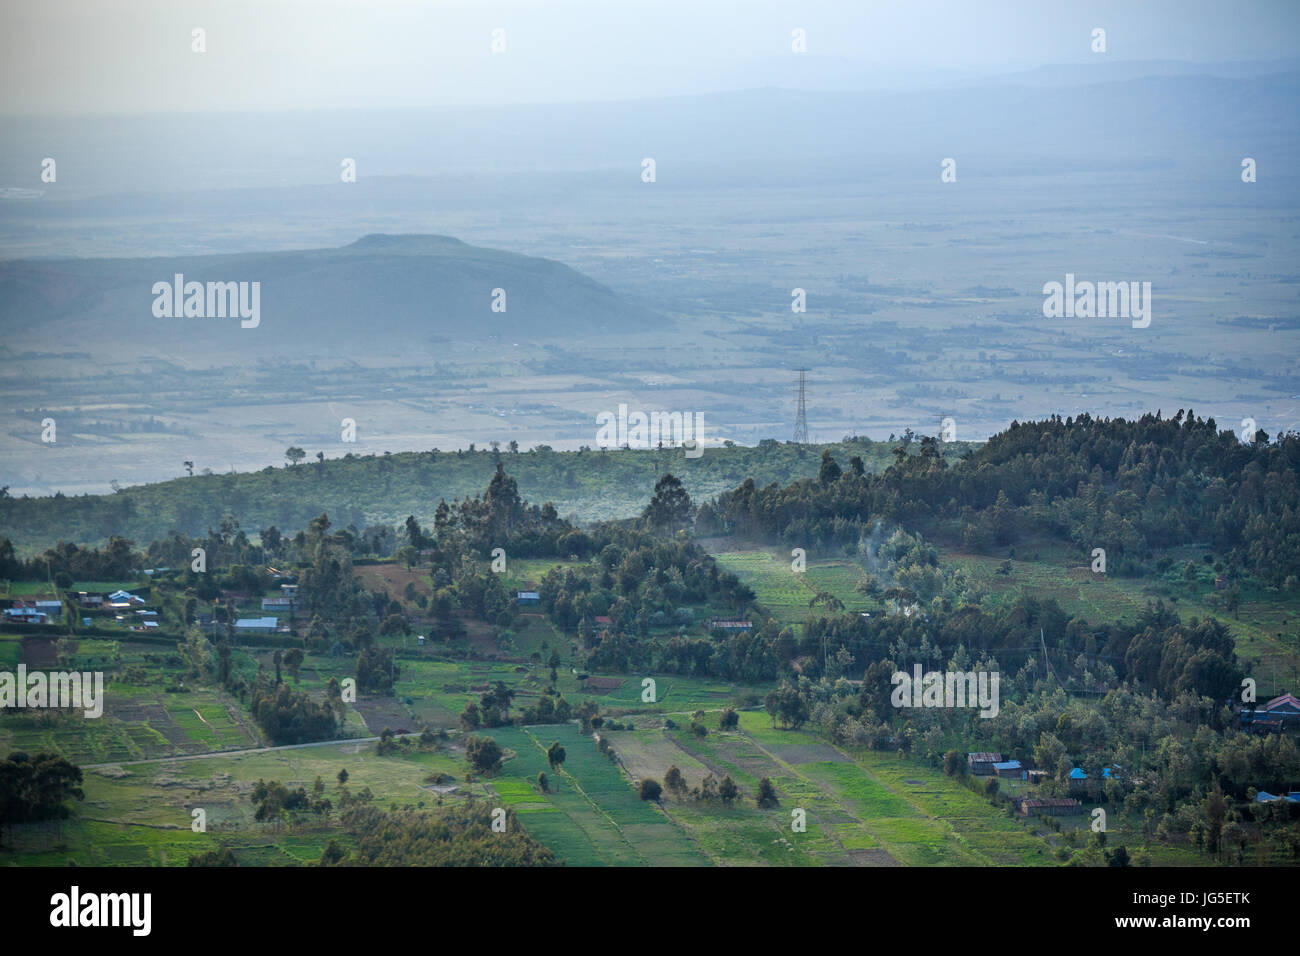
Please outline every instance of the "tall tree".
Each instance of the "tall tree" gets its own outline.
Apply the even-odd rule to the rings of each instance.
[[[680,480],[672,474],[666,474],[657,481],[650,503],[643,513],[643,518],[651,528],[657,531],[676,531],[689,526],[694,515],[694,507],[689,496]]]

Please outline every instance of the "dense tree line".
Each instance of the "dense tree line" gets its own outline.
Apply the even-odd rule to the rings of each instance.
[[[506,810],[503,832],[493,830],[493,808],[487,803],[470,801],[437,813],[403,810],[384,812],[368,805],[346,811],[342,817],[343,826],[358,844],[355,853],[336,859],[336,865],[381,866],[547,866],[556,864],[553,853],[529,837],[519,825],[512,810]]]
[[[818,477],[760,488],[751,478],[699,508],[697,527],[705,533],[731,533],[794,545],[855,549],[876,521],[942,529],[976,550],[1012,545],[1028,534],[1044,534],[1075,544],[1084,555],[1095,547],[1105,548],[1110,571],[1135,571],[1159,548],[1203,542],[1225,557],[1229,570],[1246,569],[1264,583],[1295,589],[1300,568],[1300,435],[1289,433],[1272,440],[1261,430],[1247,443],[1208,420],[1180,410],[1172,419],[1149,413],[1134,421],[1080,417],[1014,424],[950,467],[934,439],[922,439],[918,455],[897,447],[896,462],[880,474],[867,474],[858,461],[845,471],[826,451]]]
[[[33,756],[23,752],[14,752],[0,764],[0,837],[7,825],[67,818],[71,812],[67,801],[84,799],[81,769],[57,754],[42,751]]]
[[[117,580],[125,578],[141,567],[141,555],[133,550],[133,541],[114,535],[104,549],[82,547],[70,542],[62,541],[39,556],[23,561],[16,556],[14,546],[8,538],[0,536],[0,579],[52,581],[59,587],[70,587],[76,580]]]
[[[277,685],[260,681],[252,690],[249,702],[250,712],[267,737],[275,744],[293,744],[332,739],[337,731],[337,721],[333,708],[313,701],[307,694],[295,691],[282,682]]]
[[[592,565],[549,569],[539,585],[541,608],[561,631],[577,634],[591,654],[587,664],[594,669],[621,672],[646,668],[667,672],[759,681],[774,678],[782,658],[772,647],[778,635],[774,630],[728,636],[720,632],[707,638],[684,636],[697,626],[695,607],[723,617],[749,615],[761,619],[753,591],[732,574],[720,569],[715,559],[690,539],[658,532],[674,529],[681,512],[665,524],[655,519],[653,505],[642,520],[600,525],[590,531],[591,540],[599,547]],[[610,618],[608,625],[596,622],[601,616]]]
[[[1168,700],[1188,692],[1225,702],[1240,688],[1242,676],[1229,628],[1213,618],[1183,620],[1161,601],[1151,604],[1132,622],[1095,625],[1066,615],[1055,601],[1022,596],[1009,605],[991,610],[965,604],[952,611],[933,605],[927,614],[813,616],[807,621],[796,652],[807,657],[801,669],[810,677],[870,676],[872,666],[899,664],[907,669],[919,662],[925,671],[939,669],[955,655],[1002,664],[991,669],[1014,673],[1027,666],[1049,671],[1071,692],[1099,694],[1124,683],[1141,693],[1155,692]],[[841,650],[857,663],[846,668],[835,659]]]

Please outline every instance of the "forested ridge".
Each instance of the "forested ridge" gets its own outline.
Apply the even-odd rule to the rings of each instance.
[[[437,503],[478,495],[502,461],[532,500],[552,502],[558,513],[584,521],[630,517],[640,512],[656,480],[668,469],[678,474],[696,500],[724,491],[750,476],[761,482],[788,482],[817,472],[820,449],[862,457],[872,469],[887,466],[895,443],[856,438],[825,446],[804,446],[767,440],[754,447],[710,447],[697,459],[685,460],[680,449],[555,451],[543,444],[524,452],[513,442],[496,447],[370,455],[346,454],[339,457],[308,447],[303,459],[249,473],[198,473],[164,482],[124,488],[114,494],[40,497],[14,496],[0,488],[0,531],[24,557],[34,555],[60,541],[103,547],[114,534],[141,543],[163,539],[173,531],[200,536],[231,518],[249,531],[269,527],[301,529],[323,512],[339,527],[400,523],[408,515],[431,524]]]
[[[703,533],[729,533],[792,545],[825,547],[856,545],[878,520],[944,534],[977,553],[1039,535],[1074,544],[1085,558],[1093,548],[1105,548],[1110,573],[1137,573],[1158,549],[1200,543],[1223,555],[1228,568],[1247,570],[1265,584],[1295,589],[1300,566],[1300,435],[1290,433],[1272,440],[1260,430],[1249,443],[1182,409],[1172,419],[1149,413],[1136,420],[1056,417],[1037,422],[1017,423],[951,465],[933,439],[922,439],[920,455],[904,455],[880,474],[868,474],[857,462],[845,469],[829,450],[824,451],[818,476],[783,485],[749,480],[701,506],[696,528]]]

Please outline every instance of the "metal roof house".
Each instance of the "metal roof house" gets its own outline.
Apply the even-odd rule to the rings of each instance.
[[[1265,791],[1259,791],[1256,798],[1256,803],[1263,803],[1279,801],[1285,801],[1293,803],[1300,803],[1300,792],[1292,792],[1285,795],[1275,795]]]
[[[277,618],[273,617],[237,619],[233,627],[238,631],[257,633],[273,633],[278,629],[279,623]]]
[[[1244,707],[1240,714],[1242,725],[1254,730],[1280,732],[1289,727],[1300,725],[1300,700],[1290,693],[1285,693],[1263,704],[1248,709]]]
[[[42,624],[47,623],[47,616],[45,612],[23,606],[4,609],[3,615],[6,622],[12,622]]]
[[[1069,798],[1038,798],[1026,797],[1016,801],[1018,811],[1021,815],[1030,816],[1047,814],[1052,815],[1070,815],[1082,813],[1082,806],[1077,799]]]
[[[971,774],[977,776],[990,776],[996,773],[994,765],[1002,761],[1002,754],[997,752],[968,752],[968,769]]]

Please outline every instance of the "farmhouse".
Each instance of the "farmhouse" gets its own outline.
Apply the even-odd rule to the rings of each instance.
[[[274,617],[260,617],[260,618],[237,619],[234,626],[237,631],[248,633],[258,633],[267,634],[274,633],[279,627],[278,619]]]
[[[1300,700],[1290,693],[1285,693],[1260,706],[1248,709],[1244,708],[1241,712],[1241,721],[1243,725],[1257,732],[1279,732],[1300,725]]]
[[[42,611],[36,609],[34,605],[30,605],[25,602],[19,601],[12,607],[4,609],[4,622],[9,623],[47,624],[47,615]]]
[[[297,608],[298,604],[297,599],[291,596],[278,596],[276,597],[263,598],[261,602],[261,610],[265,610],[284,612],[292,612]]]
[[[83,607],[92,608],[97,608],[102,607],[105,603],[105,596],[101,594],[82,591],[78,595],[79,604]]]
[[[1023,797],[1014,802],[1019,813],[1024,816],[1047,815],[1072,815],[1082,813],[1082,805],[1077,799],[1069,798],[1045,798]]]
[[[970,773],[975,776],[991,776],[996,772],[994,765],[1002,761],[1002,754],[994,752],[968,752],[968,768]]]
[[[993,769],[997,776],[1004,779],[1026,779],[1025,772],[1019,760],[1010,760],[993,763]]]
[[[55,600],[38,600],[34,602],[35,609],[46,614],[50,619],[57,620],[61,618],[63,609],[63,605],[61,601]]]

